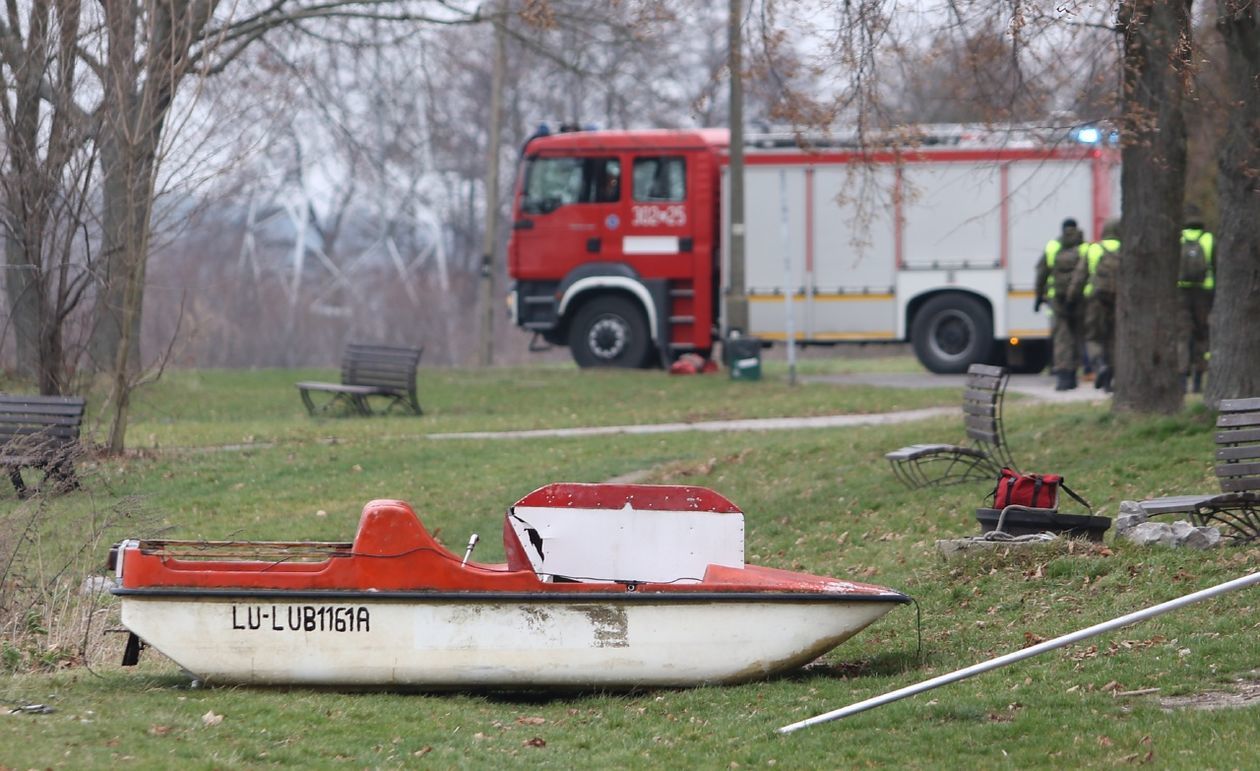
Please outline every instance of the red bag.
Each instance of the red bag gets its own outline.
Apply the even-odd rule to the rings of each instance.
[[[1058,491],[1060,487],[1088,510],[1092,510],[1088,503],[1066,486],[1061,475],[1053,474],[1021,474],[1009,468],[1002,468],[993,494],[994,508],[1001,509],[1011,505],[1058,510]]]
[[[1021,474],[1008,468],[1002,468],[993,494],[994,508],[1001,509],[1011,505],[1016,505],[1037,508],[1056,509],[1058,500],[1058,486],[1063,481],[1060,475]]]

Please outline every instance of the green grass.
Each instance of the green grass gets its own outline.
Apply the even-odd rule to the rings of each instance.
[[[136,448],[299,441],[330,437],[388,439],[413,439],[425,433],[479,430],[508,430],[790,416],[860,413],[957,403],[954,389],[887,389],[865,386],[840,390],[825,384],[787,385],[786,366],[768,362],[764,380],[737,383],[721,375],[670,378],[657,371],[580,371],[572,367],[506,368],[486,371],[453,369],[421,370],[418,397],[427,415],[420,418],[396,416],[363,420],[335,416],[309,420],[293,385],[300,380],[337,381],[334,370],[176,371],[144,389],[135,402],[127,443]],[[89,417],[89,425],[104,433],[99,421]]]
[[[915,596],[922,610],[922,653],[912,606],[894,612],[805,671],[783,679],[735,687],[538,697],[485,694],[349,694],[306,689],[192,688],[174,666],[149,650],[135,670],[117,667],[117,644],[84,667],[0,678],[0,707],[40,701],[58,710],[45,715],[0,715],[0,766],[253,768],[544,765],[558,767],[790,767],[1098,767],[1147,762],[1166,768],[1248,768],[1260,763],[1260,708],[1164,711],[1159,698],[1230,689],[1235,679],[1260,680],[1260,589],[1237,593],[866,713],[782,738],[776,727],[1218,583],[1260,567],[1260,547],[1185,552],[1118,544],[944,563],[933,541],[973,533],[985,484],[912,492],[896,485],[881,453],[909,442],[960,439],[957,417],[887,427],[713,434],[689,433],[507,441],[426,439],[429,432],[887,410],[957,402],[958,394],[816,385],[789,388],[776,361],[760,383],[733,383],[722,377],[671,378],[659,373],[579,373],[567,368],[424,372],[421,396],[428,416],[311,420],[302,411],[291,382],[324,372],[180,372],[138,395],[131,443],[147,450],[85,466],[86,490],[53,500],[50,537],[73,545],[75,525],[91,512],[122,502],[177,537],[348,540],[364,501],[397,496],[411,501],[428,527],[458,550],[474,530],[484,535],[478,559],[497,560],[503,511],[522,494],[551,481],[598,481],[643,469],[651,481],[712,486],[745,510],[749,562],[886,584]],[[1027,469],[1063,473],[1074,488],[1110,516],[1121,499],[1212,489],[1212,416],[1200,407],[1166,419],[1114,416],[1101,406],[1011,404],[1008,434],[1017,459]],[[1148,688],[1158,694],[1116,697],[1114,693]]]

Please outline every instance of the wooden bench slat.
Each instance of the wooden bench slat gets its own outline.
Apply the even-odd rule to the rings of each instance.
[[[299,389],[356,394],[369,395],[375,392],[375,388],[371,386],[363,386],[331,383],[311,382],[305,382],[296,384]]]
[[[975,429],[969,429],[965,432],[969,438],[999,447],[1001,443],[998,433],[994,432],[988,432]]]
[[[0,444],[5,444],[15,441],[27,441],[36,440],[64,442],[78,440],[80,433],[79,426],[28,426],[14,426],[7,430],[0,431]]]
[[[0,413],[0,434],[4,431],[6,426],[19,425],[67,425],[79,426],[82,421],[82,415],[64,415],[56,414],[52,415],[12,414]]]
[[[996,418],[979,416],[971,416],[969,415],[964,417],[964,426],[969,430],[974,430],[989,433],[996,434],[999,429]]]
[[[976,390],[992,392],[998,390],[1002,383],[1002,379],[998,378],[983,376],[970,376],[967,381],[967,388]]]
[[[996,404],[999,399],[999,392],[988,391],[982,390],[968,389],[964,391],[963,398],[964,403],[992,404]]]
[[[977,364],[969,365],[968,374],[977,374],[984,375],[996,378],[1006,377],[1007,371],[1003,366]]]
[[[23,405],[41,407],[73,407],[81,412],[87,401],[81,397],[48,396],[24,394],[0,394],[0,410],[12,405]]]
[[[1235,462],[1216,465],[1215,472],[1218,477],[1227,478],[1254,476],[1260,474],[1260,463],[1247,463]]]
[[[1216,460],[1244,460],[1256,458],[1260,458],[1260,445],[1240,445],[1223,447],[1216,451]]]
[[[1217,432],[1215,435],[1215,440],[1218,445],[1230,445],[1255,442],[1260,442],[1260,429],[1236,429],[1234,430]]]
[[[1220,480],[1220,486],[1223,492],[1238,492],[1256,490],[1260,490],[1260,478],[1252,477],[1245,477],[1241,478],[1226,478]]]
[[[1169,496],[1139,502],[1139,506],[1149,515],[1172,513],[1190,512],[1195,510],[1199,504],[1211,500],[1216,496],[1212,494]]]
[[[1219,428],[1254,426],[1260,425],[1260,412],[1239,412],[1235,413],[1222,413],[1219,417],[1216,425]]]
[[[997,409],[996,405],[970,402],[965,402],[962,407],[963,411],[966,415],[981,416],[993,418],[997,416]]]
[[[1260,397],[1254,397],[1250,398],[1230,399],[1222,399],[1219,406],[1219,412],[1225,413],[1229,412],[1250,411],[1260,410]]]
[[[84,410],[82,405],[55,404],[49,405],[19,404],[0,405],[0,416],[8,415],[15,416],[32,416],[38,418],[44,416],[63,416],[77,418],[81,418]]]

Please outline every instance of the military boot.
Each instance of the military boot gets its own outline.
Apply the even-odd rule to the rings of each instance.
[[[1068,391],[1076,386],[1070,381],[1074,379],[1074,373],[1061,370],[1055,370],[1056,380],[1055,391]]]
[[[1193,393],[1202,393],[1203,373],[1202,371],[1194,371],[1192,378],[1192,385]]]
[[[1095,382],[1095,388],[1108,392],[1112,392],[1112,385],[1113,371],[1110,366],[1104,366],[1099,369]]]

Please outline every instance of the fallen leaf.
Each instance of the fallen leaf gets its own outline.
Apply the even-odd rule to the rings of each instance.
[[[1110,747],[1115,743],[1108,736],[1102,735],[1097,738],[1097,742],[1099,746],[1106,747]]]
[[[164,736],[169,734],[171,730],[170,726],[162,725],[152,725],[148,732],[150,735],[157,736]]]
[[[523,746],[535,747],[539,748],[547,746],[545,740],[540,737],[534,737],[523,742]]]
[[[427,745],[412,753],[414,757],[421,757],[427,754],[434,749],[430,746]]]
[[[516,723],[524,725],[541,725],[547,722],[545,718],[534,716],[517,717]]]
[[[202,722],[204,726],[209,727],[217,726],[222,723],[224,716],[216,713],[210,710],[201,717]]]

